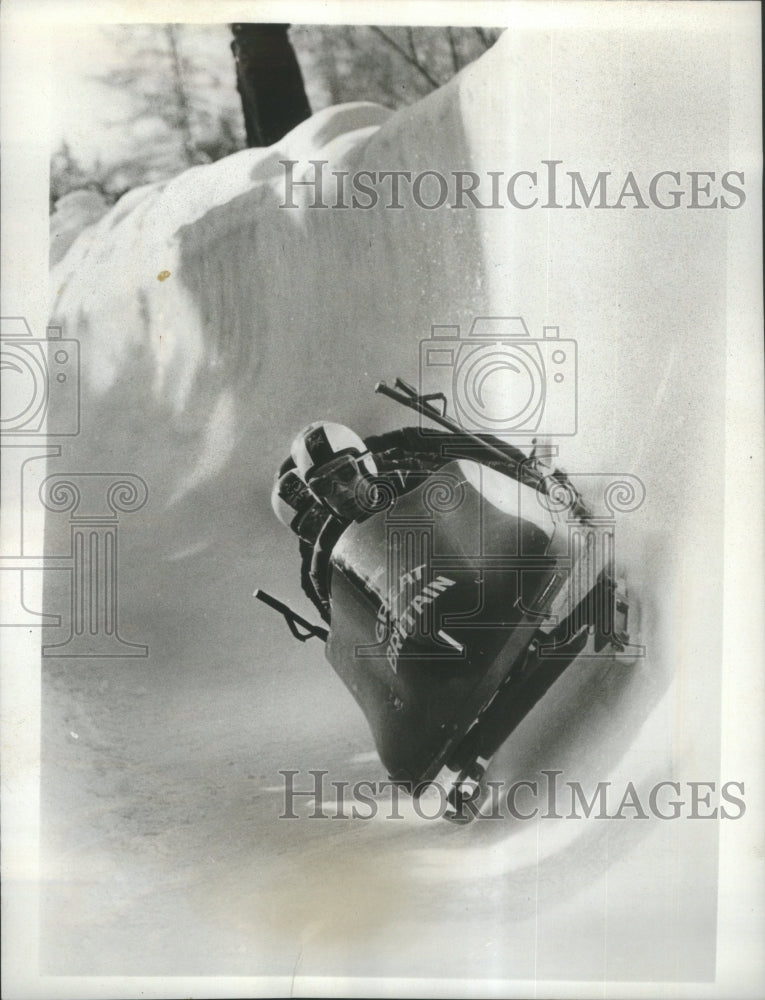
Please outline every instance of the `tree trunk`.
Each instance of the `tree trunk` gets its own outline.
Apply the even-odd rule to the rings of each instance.
[[[301,72],[293,49],[288,37],[288,24],[257,24],[245,23],[231,25],[234,40],[230,43],[236,62],[237,86],[242,102],[248,147],[270,146],[311,114]]]

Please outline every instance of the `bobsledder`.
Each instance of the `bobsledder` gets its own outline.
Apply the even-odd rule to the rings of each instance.
[[[342,425],[316,423],[300,433],[278,475],[272,502],[278,515],[300,538],[303,587],[328,627],[314,625],[262,590],[254,594],[284,616],[293,635],[301,641],[316,637],[326,643],[326,657],[365,714],[381,761],[391,777],[416,797],[434,782],[442,787],[451,820],[470,820],[482,797],[481,779],[492,756],[565,670],[580,656],[624,655],[640,649],[630,644],[630,605],[624,584],[615,575],[613,536],[564,473],[551,467],[536,446],[531,455],[491,435],[467,432],[449,418],[443,394],[422,395],[399,378],[392,388],[381,382],[375,390],[433,422],[441,429],[409,428],[363,441]]]

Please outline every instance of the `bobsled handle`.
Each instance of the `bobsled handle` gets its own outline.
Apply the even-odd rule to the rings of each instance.
[[[327,628],[313,624],[296,613],[287,605],[263,590],[257,588],[252,595],[283,616],[293,636],[300,642],[305,642],[315,636],[326,643],[329,633]]]
[[[523,479],[523,472],[536,483],[543,479],[528,462],[527,456],[515,448],[518,457],[512,455],[474,433],[462,427],[446,415],[446,396],[442,393],[436,393],[421,395],[410,385],[398,376],[395,380],[395,390],[382,381],[378,382],[375,387],[375,392],[385,396],[425,416],[451,432],[468,438],[490,455],[512,469],[515,478]],[[435,400],[441,404],[440,410],[434,404]]]
[[[550,478],[567,486],[576,497],[576,509],[581,516],[589,517],[588,507],[579,493],[573,486],[564,472],[555,469],[549,477],[539,469],[534,453],[529,457],[518,449],[500,441],[492,435],[485,434],[480,436],[467,429],[463,428],[447,415],[447,402],[444,393],[419,394],[415,388],[397,376],[394,389],[382,381],[377,383],[375,391],[424,416],[455,434],[468,438],[486,454],[501,462],[514,478],[545,493],[549,492]]]

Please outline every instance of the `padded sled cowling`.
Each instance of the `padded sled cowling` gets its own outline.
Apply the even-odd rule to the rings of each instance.
[[[514,654],[499,672],[503,680],[519,658],[518,646],[525,650],[538,625],[527,615],[553,576],[565,543],[541,495],[512,479],[471,461],[454,461],[398,499],[391,506],[348,528],[332,555],[331,586],[332,625],[327,646],[327,658],[359,704],[368,721],[381,760],[393,779],[415,783],[429,779],[445,744],[459,737],[464,707],[509,646]]]

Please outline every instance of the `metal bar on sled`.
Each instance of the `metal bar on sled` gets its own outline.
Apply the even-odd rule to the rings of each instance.
[[[469,439],[483,450],[488,452],[501,461],[512,466],[520,479],[522,472],[521,466],[535,478],[533,471],[526,466],[527,457],[517,449],[512,450],[517,452],[517,456],[509,454],[471,431],[462,427],[446,415],[446,396],[442,393],[421,395],[410,385],[398,376],[395,381],[395,390],[382,381],[377,383],[375,391],[429,418],[452,433]],[[443,411],[439,412],[430,401],[439,399],[443,404]],[[540,481],[544,477],[538,476]]]
[[[305,642],[314,637],[326,642],[329,635],[329,630],[322,626],[315,625],[295,612],[287,605],[261,589],[256,589],[252,595],[282,615],[286,622],[293,636],[301,642]],[[298,630],[302,628],[303,632]]]

